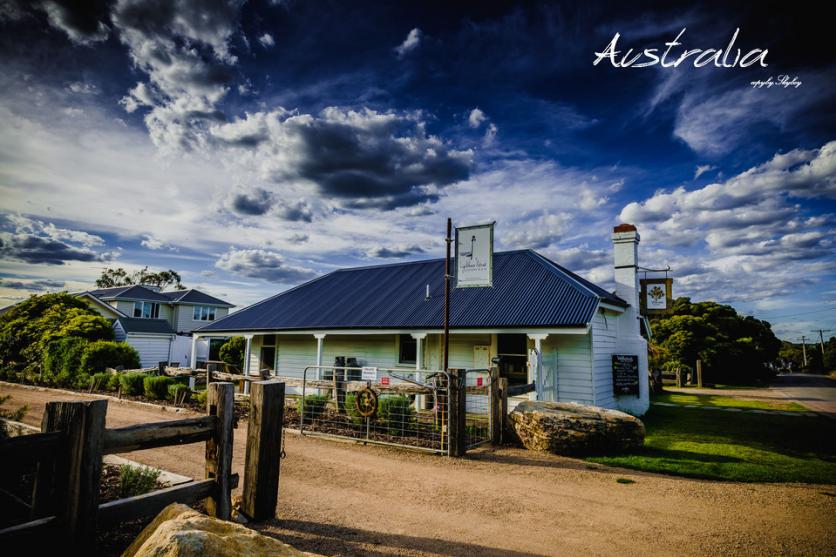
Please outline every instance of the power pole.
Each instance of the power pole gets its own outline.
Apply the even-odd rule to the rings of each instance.
[[[812,331],[814,333],[818,332],[818,333],[820,337],[820,345],[822,357],[822,365],[824,365],[825,355],[825,350],[823,338],[823,333],[825,332],[829,332],[832,330],[825,330],[820,329]]]
[[[445,276],[444,277],[445,298],[444,303],[443,328],[443,344],[444,342],[443,370],[448,373],[449,357],[449,332],[450,298],[450,281],[451,277],[450,270],[451,246],[452,240],[451,236],[452,228],[452,220],[448,217],[446,229],[446,255],[444,269]]]
[[[807,367],[806,344],[806,336],[802,335],[801,338],[803,354],[803,365],[806,370]]]

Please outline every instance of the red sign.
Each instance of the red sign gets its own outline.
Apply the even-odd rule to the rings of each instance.
[[[482,387],[483,385],[483,378],[481,377],[477,377],[476,383],[477,387]]]
[[[387,376],[383,376],[385,377],[381,377],[380,384],[383,385],[389,385],[390,383],[390,378]]]

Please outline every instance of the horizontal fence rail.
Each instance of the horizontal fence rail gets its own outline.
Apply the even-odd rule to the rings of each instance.
[[[195,418],[144,424],[115,429],[106,429],[104,436],[103,454],[109,454],[205,441],[209,439],[216,427],[217,421],[217,416],[203,416]]]
[[[63,436],[61,432],[47,432],[45,433],[29,434],[10,438],[0,443],[0,460],[13,459],[18,464],[25,462],[38,461],[52,455],[62,444]]]

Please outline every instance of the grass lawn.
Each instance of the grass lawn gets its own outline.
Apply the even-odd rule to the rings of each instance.
[[[646,471],[700,478],[749,482],[792,482],[836,484],[836,420],[820,417],[792,416],[708,411],[697,408],[653,406],[643,419],[647,433],[644,447],[636,452],[615,456],[590,457],[586,460],[598,463]]]
[[[695,405],[711,407],[724,407],[748,409],[791,411],[809,411],[803,406],[795,402],[776,400],[748,400],[726,395],[698,394],[686,394],[665,392],[652,397],[653,402],[662,402],[686,405]]]

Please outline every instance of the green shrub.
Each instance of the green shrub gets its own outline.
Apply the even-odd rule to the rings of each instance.
[[[410,424],[414,422],[416,418],[416,413],[411,400],[406,396],[400,395],[398,396],[388,396],[379,398],[377,417],[379,421],[383,423],[390,435],[403,435]]]
[[[356,405],[356,395],[352,393],[347,393],[345,396],[344,405],[344,409],[353,424],[357,425],[361,425],[365,423],[365,418],[358,411]]]
[[[122,390],[122,394],[133,396],[138,396],[144,393],[144,379],[149,375],[141,372],[130,372],[128,373],[123,373],[119,375]]]
[[[207,390],[202,390],[200,391],[196,391],[194,395],[195,402],[201,406],[205,406],[207,401]]]
[[[322,414],[329,399],[329,396],[314,394],[306,396],[297,403],[297,409],[301,415],[303,414],[306,421],[317,419]],[[303,410],[303,401],[304,403],[304,413]]]
[[[126,369],[137,368],[141,365],[138,352],[131,346],[125,342],[101,341],[97,341],[89,344],[82,354],[80,363],[82,371],[91,374],[105,371],[107,367],[114,368],[120,366]]]
[[[116,391],[119,389],[120,381],[120,374],[116,373],[112,373],[108,375],[108,380],[107,384],[105,388],[109,391]]]
[[[175,383],[168,386],[168,398],[177,404],[189,402],[192,392],[188,386],[181,383]]]
[[[153,491],[156,487],[156,483],[161,471],[146,467],[139,467],[128,465],[122,465],[120,468],[120,498],[132,497]]]
[[[66,337],[51,342],[47,346],[43,360],[43,379],[45,383],[60,386],[71,386],[77,373],[81,370],[81,361],[83,354],[90,342],[86,339],[75,337]]]
[[[110,378],[114,375],[107,372],[92,374],[91,385],[93,391],[105,391],[109,390]]]
[[[159,400],[163,400],[167,397],[169,387],[175,383],[173,378],[165,376],[146,376],[143,382],[145,396],[152,399]]]
[[[219,356],[222,361],[235,366],[243,370],[243,365],[246,341],[245,341],[244,337],[237,336],[239,337],[232,337],[219,347]]]
[[[75,389],[82,390],[88,390],[90,387],[92,378],[90,374],[85,373],[79,373],[73,378],[71,383],[69,386]]]

